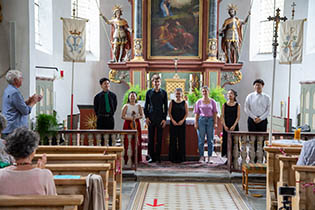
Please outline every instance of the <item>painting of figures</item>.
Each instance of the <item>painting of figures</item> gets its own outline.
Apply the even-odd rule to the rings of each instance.
[[[156,58],[156,59],[177,57],[188,58],[201,58],[202,11],[202,0],[148,0],[148,57],[152,59]]]

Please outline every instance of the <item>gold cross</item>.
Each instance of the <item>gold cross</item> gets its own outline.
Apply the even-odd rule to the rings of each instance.
[[[275,21],[274,35],[273,38],[274,36],[274,41],[272,45],[273,45],[274,49],[273,54],[274,58],[276,58],[278,42],[277,43],[278,33],[279,24],[281,20],[285,22],[287,19],[287,17],[286,16],[282,17],[280,17],[280,11],[279,7],[276,11],[276,16],[272,17],[270,15],[267,19],[270,21]]]
[[[292,8],[292,21],[294,19],[295,7],[296,5],[294,1],[291,6]]]

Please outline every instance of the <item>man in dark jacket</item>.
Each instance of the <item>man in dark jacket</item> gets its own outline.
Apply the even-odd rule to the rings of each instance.
[[[99,82],[103,90],[94,97],[94,110],[97,117],[97,129],[114,129],[114,114],[116,110],[117,106],[117,99],[116,94],[112,92],[109,90],[110,86],[110,80],[107,78],[101,78]]]
[[[154,75],[151,80],[153,84],[154,88],[147,90],[145,103],[144,112],[146,119],[146,123],[148,126],[149,141],[148,146],[149,159],[148,161],[149,163],[157,161],[160,162],[160,157],[162,142],[162,137],[163,129],[166,125],[166,119],[168,111],[168,101],[167,92],[160,88],[161,80],[159,75]],[[157,129],[157,139],[156,150],[155,150],[155,145],[154,141],[155,137],[155,132]]]

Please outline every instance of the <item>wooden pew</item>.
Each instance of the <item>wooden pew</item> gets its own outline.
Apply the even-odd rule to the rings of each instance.
[[[97,153],[102,154],[115,154],[117,155],[116,166],[115,171],[116,169],[115,177],[117,190],[116,193],[116,209],[121,210],[122,208],[122,179],[123,161],[124,149],[123,147],[113,146],[39,146],[36,151],[36,154],[42,154],[44,153],[49,154],[53,153],[54,154],[93,154]]]
[[[96,164],[92,163],[86,164],[71,163],[69,164],[46,164],[46,168],[50,170],[51,170],[54,175],[79,175],[84,177],[84,181],[87,175],[91,173],[99,175],[102,177],[105,191],[105,201],[106,209],[108,209],[108,202],[109,198],[108,191],[108,181],[110,166],[110,164],[100,163]],[[81,187],[83,179],[76,181],[78,182]],[[84,186],[86,186],[85,181],[84,182]],[[58,188],[59,184],[55,186]],[[58,189],[57,188],[57,192],[58,194]],[[61,193],[60,189],[59,193]]]
[[[296,195],[293,199],[292,203],[293,209],[306,210],[314,210],[315,208],[315,194],[313,190],[314,190],[315,186],[315,166],[300,166],[294,165],[292,167],[295,172],[296,184]]]
[[[266,197],[267,203],[266,209],[270,210],[271,209],[277,209],[278,204],[277,201],[277,185],[280,179],[280,162],[278,158],[276,158],[280,155],[285,155],[283,154],[292,155],[299,155],[301,150],[301,147],[279,147],[268,146],[264,147],[264,149],[267,153],[267,175],[266,173],[267,179],[267,184],[266,182],[267,188],[267,193]]]
[[[110,154],[106,155],[102,154],[96,154],[98,153],[94,154],[47,154],[47,163],[50,164],[56,164],[77,163],[108,163],[112,166],[111,167],[109,171],[109,178],[108,187],[110,203],[109,204],[112,209],[116,209],[115,205],[116,203],[116,190],[115,169],[115,165],[116,167],[115,160],[117,159],[117,155],[115,154]],[[42,154],[36,154],[34,157],[33,162],[37,162],[38,159],[42,157]]]
[[[277,189],[282,186],[293,186],[295,187],[296,182],[295,177],[295,173],[292,167],[294,165],[296,165],[297,161],[299,156],[297,155],[287,156],[283,155],[279,155],[277,158],[279,161],[280,168],[280,172],[279,181],[277,185]],[[283,205],[282,200],[283,202],[283,197],[281,196],[279,196],[279,192],[277,196],[278,208]]]
[[[16,196],[4,195],[0,195],[0,209],[5,210],[37,210],[41,209],[50,210],[77,210],[78,206],[82,204],[84,199],[82,195],[20,195]]]

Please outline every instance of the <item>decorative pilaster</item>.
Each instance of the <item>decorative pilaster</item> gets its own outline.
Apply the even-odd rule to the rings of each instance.
[[[217,0],[209,0],[209,21],[208,42],[208,57],[207,61],[211,61],[214,62],[218,61],[217,58]]]
[[[134,59],[133,57],[132,61],[144,61],[143,56],[143,40],[142,35],[143,37],[142,30],[142,22],[143,4],[143,0],[134,0],[134,42]]]

